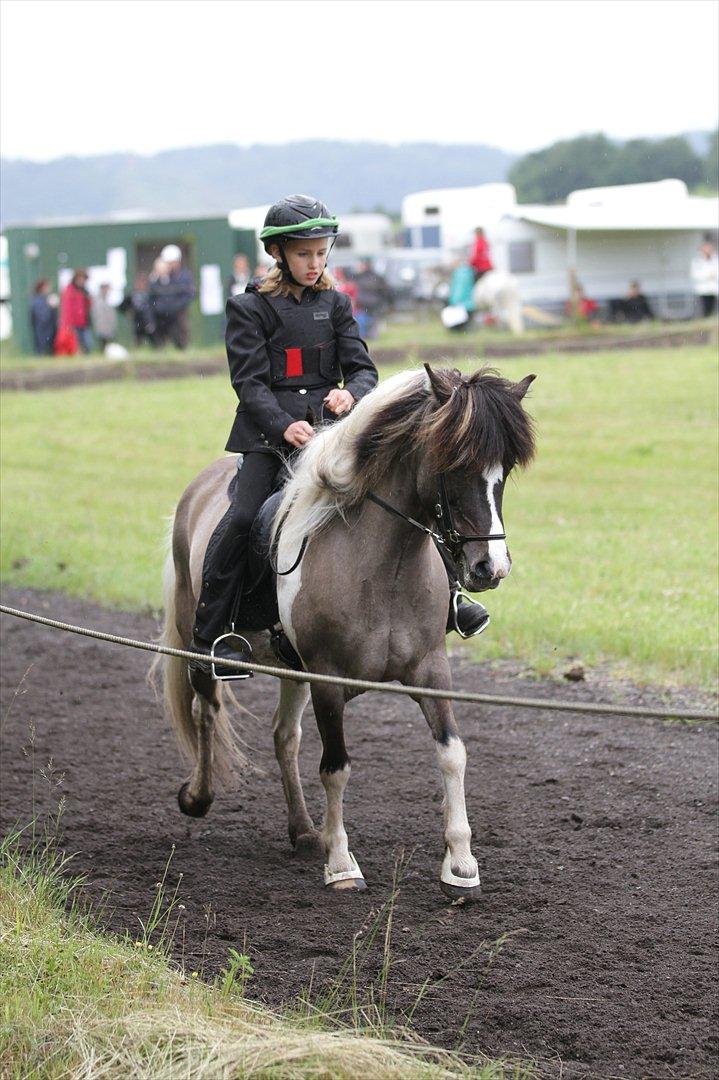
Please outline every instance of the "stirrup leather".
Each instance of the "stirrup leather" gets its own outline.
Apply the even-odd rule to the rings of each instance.
[[[461,598],[473,606],[483,606],[459,586],[451,593],[451,606],[453,626],[454,631],[463,639],[468,639],[482,633],[489,626],[490,619],[488,613],[486,620],[480,628],[468,634],[463,632],[459,626],[458,617],[458,610]]]
[[[243,650],[248,656],[252,657],[252,647],[246,638],[232,630],[228,632],[218,636],[213,642],[209,658],[211,662],[211,675],[214,681],[234,681],[243,680],[251,677],[251,672],[238,669],[233,670],[231,674],[221,675],[216,673],[215,663],[221,667],[227,658],[215,656],[215,651],[219,643],[229,638],[233,638],[240,642]]]

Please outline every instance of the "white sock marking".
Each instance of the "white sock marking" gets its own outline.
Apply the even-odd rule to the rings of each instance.
[[[444,807],[445,815],[445,842],[450,855],[448,870],[456,870],[462,878],[470,879],[467,884],[478,884],[478,867],[470,848],[471,832],[466,813],[464,786],[464,775],[466,760],[466,752],[462,739],[451,737],[446,745],[437,742],[436,751],[444,785],[445,795]],[[451,884],[457,884],[453,881],[447,882]]]

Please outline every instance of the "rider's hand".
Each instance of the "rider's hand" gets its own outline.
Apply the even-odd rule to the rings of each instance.
[[[333,389],[323,400],[328,409],[338,416],[350,411],[355,403],[354,397],[348,390],[342,389]]]
[[[294,447],[302,447],[314,437],[314,430],[310,424],[303,420],[298,420],[293,423],[284,431],[283,436],[284,440]]]

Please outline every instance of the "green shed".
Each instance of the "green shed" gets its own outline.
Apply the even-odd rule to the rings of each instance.
[[[183,252],[183,263],[193,274],[198,294],[190,310],[191,345],[206,345],[221,341],[224,333],[224,307],[226,283],[231,274],[234,255],[241,252],[247,255],[251,266],[255,265],[257,247],[254,231],[232,229],[226,216],[169,218],[165,219],[123,215],[93,222],[79,221],[14,226],[6,229],[14,340],[22,352],[32,353],[33,345],[29,313],[34,284],[40,278],[49,278],[53,292],[61,292],[76,267],[88,268],[90,291],[104,281],[111,286],[110,300],[117,305],[127,289],[131,289],[138,273],[149,272],[164,245],[177,244]],[[132,338],[130,320],[120,315],[118,341],[130,345]]]

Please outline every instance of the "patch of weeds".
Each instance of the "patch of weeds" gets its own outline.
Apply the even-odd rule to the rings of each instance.
[[[222,997],[226,998],[233,994],[244,995],[247,985],[255,973],[249,957],[246,953],[239,953],[235,948],[230,948],[228,955],[228,965],[220,974],[215,983]]]
[[[179,889],[184,874],[180,873],[171,894],[167,884],[168,873],[176,848],[173,844],[165,866],[161,880],[155,884],[155,897],[147,920],[139,919],[142,935],[137,944],[149,949],[156,948],[165,954],[169,954],[176,932],[182,909],[180,904]],[[173,914],[175,915],[174,924],[170,925]]]

